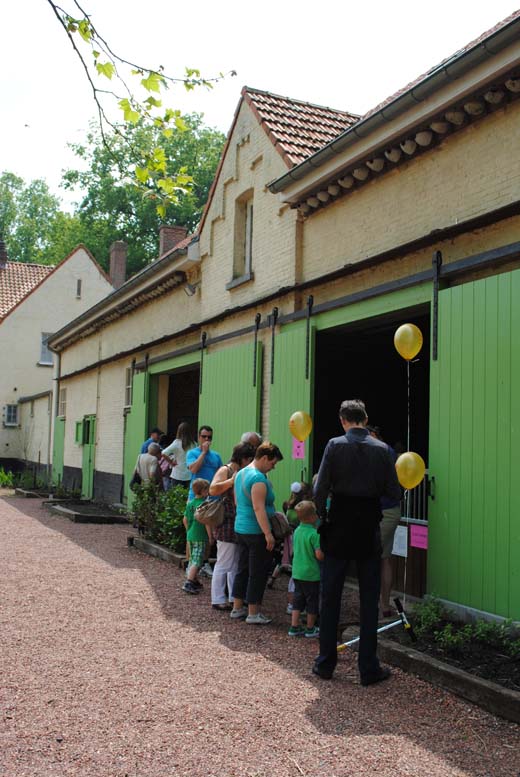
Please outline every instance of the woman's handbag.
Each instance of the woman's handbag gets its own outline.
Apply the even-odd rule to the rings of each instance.
[[[276,542],[282,541],[292,534],[292,529],[285,515],[280,512],[275,512],[269,519],[273,536]]]
[[[222,500],[208,497],[195,511],[195,519],[200,523],[214,529],[221,525],[224,521],[224,505]]]

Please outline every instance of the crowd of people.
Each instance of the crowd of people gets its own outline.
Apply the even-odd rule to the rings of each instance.
[[[154,428],[143,445],[134,470],[142,482],[154,481],[167,489],[176,484],[189,488],[184,517],[189,558],[183,590],[188,595],[198,595],[202,587],[201,573],[211,577],[211,603],[214,609],[228,613],[231,619],[258,626],[268,625],[272,619],[261,610],[266,586],[272,587],[282,568],[290,572],[287,611],[291,617],[288,636],[320,639],[320,649],[311,671],[323,680],[332,678],[337,659],[337,635],[343,586],[350,561],[356,561],[360,595],[360,627],[359,670],[363,686],[385,680],[391,673],[380,665],[376,654],[379,607],[385,617],[392,614],[389,601],[391,582],[390,557],[395,529],[399,520],[400,489],[395,470],[395,452],[381,440],[379,429],[367,426],[368,417],[362,400],[347,400],[340,406],[339,419],[345,434],[329,440],[313,484],[293,483],[282,509],[293,532],[278,540],[273,533],[276,510],[274,492],[268,475],[284,457],[278,447],[255,432],[245,432],[225,465],[212,447],[213,429],[207,425],[201,426],[194,441],[188,423],[180,423],[174,441],[167,445],[160,429]],[[221,512],[217,526],[202,521],[200,508],[209,500],[219,501]],[[209,563],[209,550],[216,546],[216,562],[213,569]]]

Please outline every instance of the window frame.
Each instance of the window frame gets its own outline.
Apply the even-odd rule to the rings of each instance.
[[[67,388],[62,386],[59,390],[58,399],[58,417],[64,418],[66,417],[67,395]]]
[[[18,403],[9,403],[5,405],[4,414],[4,427],[19,427],[19,407]],[[15,420],[9,419],[10,411],[14,408],[15,410]]]
[[[52,336],[53,332],[41,332],[40,357],[38,363],[41,366],[54,366],[53,353],[48,347],[48,339]],[[44,357],[47,353],[50,357],[50,361],[45,361]],[[45,347],[45,353],[43,352]]]
[[[132,407],[133,395],[133,374],[134,370],[132,366],[125,368],[125,382],[124,405],[124,409]]]

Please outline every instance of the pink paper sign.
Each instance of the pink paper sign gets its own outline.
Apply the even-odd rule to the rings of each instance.
[[[410,546],[422,549],[428,549],[428,527],[414,524],[412,524],[410,528],[411,532],[410,539]]]
[[[292,452],[292,458],[296,460],[300,460],[305,458],[305,443],[300,441],[293,437]]]

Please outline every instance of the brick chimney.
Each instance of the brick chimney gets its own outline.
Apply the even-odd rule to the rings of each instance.
[[[159,230],[159,257],[171,250],[187,236],[187,228],[180,226],[170,226],[162,225]]]
[[[126,279],[127,245],[124,241],[115,241],[110,247],[110,263],[109,274],[112,284],[116,290],[124,284]]]
[[[5,269],[8,259],[7,251],[5,245],[4,241],[0,239],[0,269]]]

